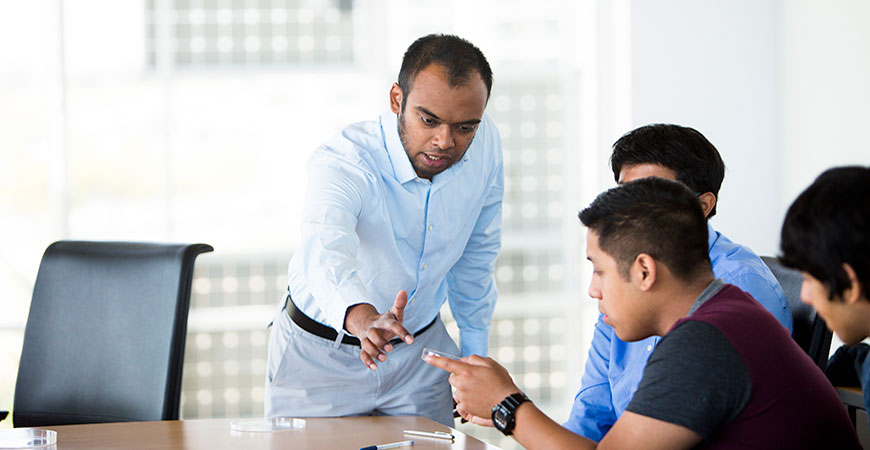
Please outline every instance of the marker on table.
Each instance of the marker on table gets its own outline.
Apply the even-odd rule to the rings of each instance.
[[[412,446],[415,442],[412,440],[408,440],[399,442],[370,446],[361,448],[360,450],[384,450],[396,448],[406,446]]]
[[[452,440],[455,437],[451,434],[446,432],[438,431],[430,432],[411,430],[403,430],[404,434],[420,436],[435,438]]]

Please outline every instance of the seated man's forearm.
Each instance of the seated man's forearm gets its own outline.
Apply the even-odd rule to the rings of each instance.
[[[562,449],[576,449],[580,450],[593,449],[597,448],[597,443],[566,429],[551,419],[530,402],[525,402],[518,407],[516,413],[516,426],[513,432],[513,437],[525,448],[531,450],[539,449],[543,450]]]

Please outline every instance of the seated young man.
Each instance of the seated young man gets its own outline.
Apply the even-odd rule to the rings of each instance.
[[[654,124],[638,128],[622,136],[613,146],[610,163],[615,180],[620,184],[641,178],[653,176],[682,182],[695,193],[707,220],[716,214],[719,190],[724,178],[725,167],[718,151],[702,134],[692,128],[668,124]],[[637,342],[626,342],[614,335],[613,330],[599,317],[594,333],[579,391],[576,396],[568,421],[563,426],[588,438],[599,441],[622,414],[637,389],[647,360],[661,338],[655,335]],[[792,332],[792,314],[783,290],[770,270],[752,250],[733,242],[706,223],[708,251],[714,276],[738,287],[749,294],[776,317],[780,324]]]
[[[870,412],[870,362],[866,345],[855,345],[870,335],[870,244],[870,167],[842,167],[828,170],[822,174],[796,199],[787,212],[781,235],[782,263],[802,271],[804,279],[801,290],[801,300],[813,306],[826,323],[849,348],[838,350],[829,369],[844,363],[851,367],[845,368],[863,387],[865,408]]]
[[[681,449],[705,444],[705,448],[787,449],[860,449],[857,437],[836,392],[812,360],[796,345],[785,328],[747,293],[714,277],[708,253],[706,220],[697,199],[683,184],[658,178],[646,178],[605,191],[579,217],[587,228],[587,256],[594,268],[588,294],[598,300],[605,321],[623,341],[636,341],[655,335],[664,336],[650,358],[634,398],[600,444],[567,430],[543,414],[519,389],[504,368],[491,359],[472,355],[459,361],[427,355],[428,363],[449,371],[458,412],[476,424],[493,425],[528,449],[608,448]]]

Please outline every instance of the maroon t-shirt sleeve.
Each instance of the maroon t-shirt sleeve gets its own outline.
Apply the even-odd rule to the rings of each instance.
[[[718,429],[732,421],[742,410],[748,402],[752,389],[752,382],[743,360],[729,340],[714,326],[705,322],[690,320],[679,325],[664,337],[651,355],[636,393],[626,410],[691,429],[707,439]]]

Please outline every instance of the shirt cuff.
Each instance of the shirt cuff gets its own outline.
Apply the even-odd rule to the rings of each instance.
[[[328,303],[324,312],[326,315],[329,326],[340,332],[344,329],[344,321],[347,310],[350,306],[362,303],[371,303],[369,296],[363,287],[353,283],[351,283],[336,290],[335,295]]]
[[[463,357],[475,354],[482,356],[487,356],[488,350],[488,340],[489,330],[467,330],[460,329],[461,355]]]

